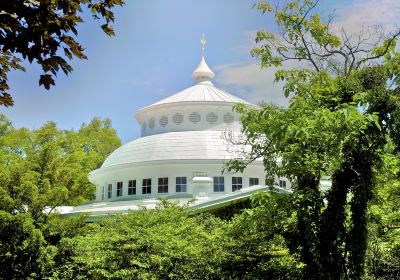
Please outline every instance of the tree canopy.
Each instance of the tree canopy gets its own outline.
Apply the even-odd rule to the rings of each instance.
[[[74,58],[85,59],[84,48],[77,40],[78,33],[77,26],[83,23],[82,12],[90,12],[95,20],[103,20],[101,28],[107,35],[112,36],[114,32],[111,24],[115,18],[112,9],[116,6],[124,5],[124,0],[102,0],[98,1],[90,0],[17,0],[13,1],[2,1],[0,5],[0,78],[0,106],[13,106],[12,96],[7,92],[10,88],[8,81],[8,72],[12,70],[25,70],[21,63],[23,59],[40,65],[43,71],[38,83],[48,89],[55,84],[54,78],[61,69],[67,75],[73,70],[68,61]]]
[[[37,218],[42,217],[47,206],[49,212],[59,205],[76,205],[85,201],[92,199],[95,187],[88,180],[88,173],[100,166],[105,158],[120,145],[120,141],[109,120],[93,119],[90,124],[84,124],[77,132],[59,129],[54,122],[48,122],[40,128],[32,131],[25,128],[15,129],[10,122],[6,119],[4,115],[0,115],[0,209],[9,213],[22,212],[27,211]]]
[[[266,1],[258,1],[257,8],[274,19],[278,32],[258,31],[256,40],[259,45],[251,53],[260,59],[261,67],[279,67],[291,60],[305,63],[294,69],[282,69],[276,72],[275,80],[284,82],[284,93],[289,101],[288,109],[265,104],[259,110],[238,105],[237,110],[242,113],[243,130],[252,148],[246,159],[233,161],[227,165],[229,170],[241,170],[256,157],[262,156],[271,185],[275,176],[287,176],[293,181],[297,215],[298,246],[302,261],[305,265],[305,279],[361,279],[364,273],[365,256],[367,248],[367,205],[371,201],[377,182],[376,176],[381,170],[385,148],[390,140],[395,146],[392,153],[397,153],[399,123],[397,117],[400,111],[399,86],[399,54],[395,48],[400,31],[385,35],[379,32],[369,33],[360,32],[357,36],[350,35],[342,29],[339,34],[332,30],[331,19],[326,22],[314,10],[319,1],[280,1],[275,6]],[[326,194],[322,194],[319,186],[322,176],[330,176],[333,186]]]
[[[78,131],[64,130],[59,129],[54,122],[48,122],[38,129],[34,130],[29,130],[25,128],[14,128],[11,123],[4,115],[0,114],[0,265],[1,269],[0,278],[5,279],[42,279],[52,261],[56,248],[53,243],[58,239],[60,227],[71,234],[75,231],[66,229],[70,223],[74,225],[73,221],[64,223],[59,221],[54,211],[57,206],[74,205],[93,199],[95,186],[88,181],[88,173],[92,170],[98,168],[109,154],[120,145],[120,141],[111,125],[110,120],[94,118],[89,124],[83,124]]]

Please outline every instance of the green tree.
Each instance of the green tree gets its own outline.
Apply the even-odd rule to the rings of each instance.
[[[40,229],[35,227],[33,219],[26,213],[11,214],[0,210],[0,265],[1,269],[0,276],[1,279],[40,279],[44,272],[48,269],[55,251],[55,248],[51,246],[46,246],[46,242]]]
[[[299,260],[299,256],[292,247],[297,246],[291,242],[294,229],[294,214],[295,216],[292,197],[285,194],[280,194],[273,192],[255,194],[251,198],[251,206],[244,210],[241,214],[237,215],[230,221],[222,225],[222,229],[221,233],[224,237],[221,245],[228,256],[219,264],[223,270],[223,279],[280,279],[285,280],[301,278],[303,270],[303,263]]]
[[[40,0],[17,0],[13,1],[3,1],[0,5],[1,14],[0,21],[1,34],[0,39],[0,63],[1,67],[0,76],[0,105],[13,106],[12,96],[7,92],[9,88],[7,75],[10,70],[24,70],[21,64],[21,59],[38,63],[43,71],[38,83],[48,89],[55,84],[54,78],[61,69],[66,75],[74,69],[66,62],[74,57],[80,59],[86,59],[83,47],[75,40],[78,33],[77,28],[79,24],[83,23],[82,15],[83,11],[89,11],[96,20],[105,19],[101,27],[106,34],[110,36],[115,35],[111,25],[114,20],[113,8],[124,4],[124,0],[102,0],[98,1],[90,0]]]
[[[66,236],[60,241],[53,268],[52,279],[224,279],[300,279],[303,265],[296,254],[291,254],[288,246],[283,236],[292,232],[289,228],[293,225],[293,214],[291,197],[281,194],[272,193],[255,195],[252,199],[252,206],[242,213],[235,216],[232,220],[224,221],[208,213],[193,215],[183,207],[179,207],[163,200],[157,209],[133,211],[126,215],[112,216],[107,220],[86,226],[87,228],[74,236]]]
[[[0,255],[0,279],[22,279],[26,278],[43,279],[51,270],[58,243],[61,238],[70,236],[78,233],[80,228],[85,228],[80,220],[60,221],[54,210],[57,206],[78,204],[93,198],[95,186],[88,181],[88,173],[92,170],[98,168],[109,153],[121,144],[109,120],[101,120],[96,118],[88,125],[84,124],[78,132],[61,130],[52,122],[47,123],[40,128],[32,131],[25,128],[16,129],[4,115],[0,115]]]
[[[154,210],[145,210],[133,211],[127,215],[116,216],[112,219],[90,225],[88,231],[82,235],[69,238],[62,238],[57,258],[61,261],[53,270],[53,279],[219,279],[220,271],[219,262],[226,257],[220,241],[223,237],[222,233],[219,229],[222,222],[210,216],[191,216],[182,208],[167,203]]]
[[[54,122],[47,123],[37,130],[30,131],[24,128],[15,130],[3,115],[1,126],[5,132],[0,138],[1,147],[0,154],[0,189],[5,202],[2,209],[10,213],[28,211],[36,218],[43,217],[45,208],[51,213],[55,207],[62,205],[75,205],[93,198],[94,186],[88,180],[88,173],[92,170],[98,168],[106,157],[121,144],[109,120],[93,119],[90,124],[82,126],[78,132],[59,130]]]
[[[375,279],[400,279],[400,269],[398,264],[400,263],[400,212],[399,208],[400,198],[400,187],[399,172],[400,160],[398,155],[392,154],[394,146],[390,144],[386,147],[387,151],[383,158],[383,165],[380,171],[377,175],[377,186],[374,197],[370,204],[368,209],[369,221],[369,238],[366,262],[368,275]]]
[[[360,33],[355,41],[344,31],[338,35],[331,30],[331,22],[324,23],[314,9],[318,1],[283,1],[274,7],[265,1],[257,2],[258,9],[272,16],[276,23],[278,32],[258,31],[256,39],[258,46],[251,53],[259,58],[262,67],[278,67],[291,60],[303,62],[303,68],[276,71],[276,80],[285,82],[284,93],[289,99],[289,108],[264,105],[259,111],[239,106],[238,111],[244,114],[242,120],[244,132],[252,145],[252,150],[247,159],[232,161],[227,168],[240,170],[256,157],[262,156],[271,184],[275,175],[288,177],[293,180],[297,214],[298,247],[305,269],[305,279],[339,279],[343,278],[360,279],[363,274],[365,253],[367,245],[367,203],[371,198],[376,182],[374,170],[379,170],[381,163],[381,152],[390,136],[397,143],[398,122],[394,117],[399,113],[398,92],[399,54],[395,52],[395,44],[400,32],[384,36]],[[324,197],[319,190],[320,178],[325,175],[331,176],[332,187],[326,196],[326,207],[322,202]]]

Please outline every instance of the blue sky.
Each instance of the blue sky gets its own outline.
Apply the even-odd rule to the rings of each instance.
[[[215,84],[233,94],[255,103],[262,100],[279,104],[286,104],[278,85],[273,85],[273,70],[259,69],[257,61],[248,54],[254,43],[255,31],[272,26],[272,22],[251,6],[255,1],[243,0],[156,0],[138,1],[126,0],[126,6],[115,10],[116,20],[114,27],[117,36],[111,38],[102,33],[99,23],[86,16],[86,21],[79,29],[79,40],[86,49],[88,60],[72,60],[74,71],[68,76],[60,73],[56,81],[56,86],[49,91],[38,86],[40,70],[36,65],[26,65],[27,72],[15,72],[10,75],[11,93],[16,104],[10,108],[0,107],[1,111],[18,127],[38,128],[47,121],[55,121],[62,129],[78,129],[83,122],[89,122],[94,117],[111,118],[123,144],[140,136],[140,129],[134,117],[135,112],[142,107],[162,99],[192,85],[191,73],[200,61],[201,49],[199,41],[202,31],[206,36],[206,61],[216,74]],[[324,13],[335,10],[337,24],[355,32],[363,24],[368,25],[378,23],[391,27],[396,24],[396,17],[400,12],[400,0],[368,0],[336,1],[322,0],[319,9]]]

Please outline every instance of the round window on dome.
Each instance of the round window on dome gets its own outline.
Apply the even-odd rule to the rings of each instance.
[[[215,113],[211,112],[212,113],[208,113],[206,117],[207,122],[211,124],[213,124],[217,122],[218,121],[218,117]]]
[[[234,118],[232,114],[228,113],[226,113],[223,118],[224,118],[224,122],[227,124],[232,124],[234,120]]]
[[[178,113],[176,113],[173,117],[173,122],[178,125],[182,123],[184,119],[184,116],[182,114]]]
[[[196,124],[196,123],[200,122],[201,118],[201,116],[196,112],[194,112],[189,115],[189,119],[192,123]]]
[[[149,121],[149,128],[152,129],[155,127],[155,119],[152,117]]]
[[[160,126],[164,127],[167,126],[168,122],[168,116],[167,118],[164,114],[160,119],[159,122]]]
[[[141,131],[144,132],[146,131],[146,122],[143,122],[141,126]]]

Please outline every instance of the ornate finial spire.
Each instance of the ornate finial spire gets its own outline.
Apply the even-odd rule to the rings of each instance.
[[[205,45],[207,42],[205,39],[204,33],[202,33],[202,36],[200,42],[202,46],[202,55],[200,63],[194,71],[192,75],[195,80],[199,83],[201,82],[205,82],[212,85],[211,80],[214,76],[214,74],[210,68],[208,66],[205,61],[204,55],[205,49]]]
[[[200,41],[200,42],[202,46],[202,57],[204,57],[205,51],[205,45],[207,42],[205,39],[205,35],[203,31],[202,36],[202,37]]]

